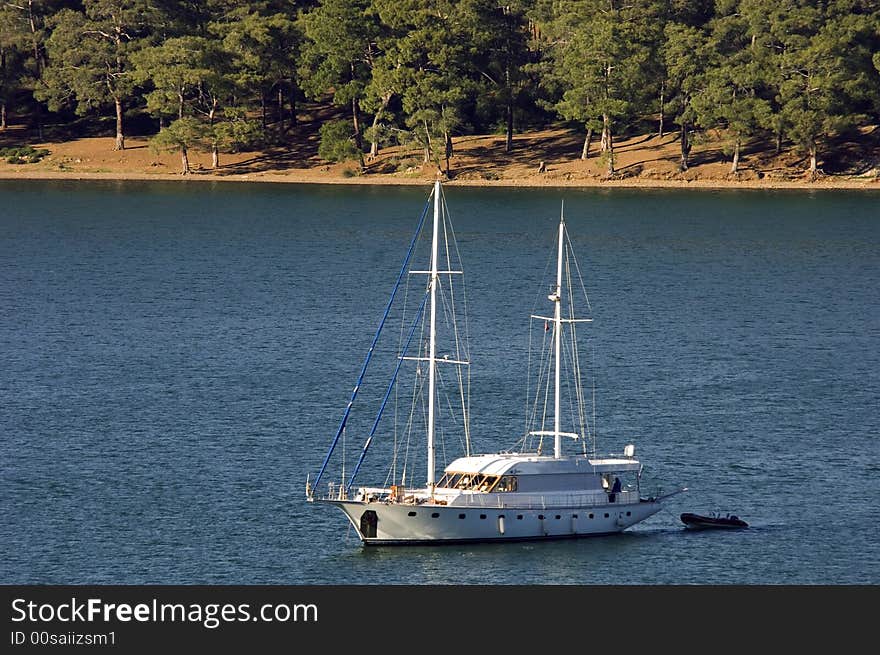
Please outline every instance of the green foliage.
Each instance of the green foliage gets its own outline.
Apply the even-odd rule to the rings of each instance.
[[[319,156],[327,161],[336,162],[348,161],[358,158],[360,153],[354,141],[354,136],[351,129],[351,124],[347,121],[337,120],[325,123],[320,129],[320,142],[318,152]]]
[[[36,149],[31,146],[24,146],[20,147],[16,147],[0,148],[0,157],[5,158],[8,164],[19,164],[36,163],[40,161],[49,154],[49,150],[45,149]]]
[[[638,125],[660,109],[687,131],[720,128],[735,142],[770,135],[815,155],[839,130],[880,124],[880,8],[875,0],[405,0],[271,0],[183,2],[168,0],[42,0],[0,3],[0,105],[18,113],[75,112],[83,117],[115,112],[120,148],[125,112],[144,112],[165,122],[192,118],[159,140],[198,129],[200,146],[217,151],[282,137],[294,124],[293,108],[303,95],[320,102],[328,99],[349,113],[349,127],[328,123],[321,132],[322,156],[332,160],[361,157],[363,136],[377,149],[398,142],[420,148],[427,160],[444,160],[451,137],[485,130],[509,133],[512,122],[529,115],[535,128],[557,119],[573,121],[607,137]]]
[[[203,123],[194,117],[185,117],[175,121],[161,131],[150,140],[151,147],[155,152],[187,150],[193,148],[204,147],[206,136],[206,131]]]

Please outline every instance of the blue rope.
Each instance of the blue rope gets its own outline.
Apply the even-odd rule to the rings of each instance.
[[[399,371],[403,362],[403,357],[406,353],[420,321],[426,302],[430,295],[430,291],[426,291],[415,317],[404,346],[389,384],[377,415],[375,419],[356,466],[346,487],[346,493],[348,493],[352,485],[361,465],[364,460],[392,391]]]
[[[412,255],[419,235],[430,207],[432,192],[429,196],[395,284],[376,333],[370,346],[357,381],[334,438],[314,483],[314,489],[318,488],[319,482],[325,471],[334,450],[344,430],[352,408],[381,332],[389,314],[391,307]]]

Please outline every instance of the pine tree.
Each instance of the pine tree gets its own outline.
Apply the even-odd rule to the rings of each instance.
[[[593,128],[601,126],[600,149],[607,161],[608,176],[614,175],[614,136],[617,124],[625,125],[647,105],[660,83],[653,64],[662,29],[660,6],[650,0],[569,0],[553,4],[545,15],[546,38],[553,44],[548,50],[549,64],[543,71],[563,93],[555,108],[565,119],[583,122],[588,131],[581,157],[586,158]]]
[[[35,96],[48,102],[50,109],[56,109],[69,102],[73,103],[78,114],[85,115],[93,106],[113,104],[116,120],[115,150],[125,149],[124,116],[125,102],[134,96],[135,85],[131,75],[130,57],[132,53],[147,43],[147,38],[161,17],[147,0],[84,0],[84,13],[68,9],[61,10],[51,18],[52,33],[46,44],[49,62],[42,75],[43,85],[37,88]]]

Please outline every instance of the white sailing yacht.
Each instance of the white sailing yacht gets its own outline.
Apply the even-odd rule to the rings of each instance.
[[[354,487],[354,479],[372,442],[379,420],[377,416],[350,480],[327,484],[325,494],[318,491],[329,461],[345,427],[382,327],[376,335],[332,445],[314,482],[306,481],[307,500],[334,505],[343,511],[365,546],[557,539],[619,533],[661,510],[661,501],[686,489],[662,495],[642,496],[641,488],[642,463],[636,458],[634,445],[626,445],[622,454],[597,456],[585,405],[575,340],[563,347],[563,336],[576,337],[576,327],[592,319],[573,316],[574,290],[564,279],[570,279],[573,260],[563,215],[555,238],[556,280],[547,299],[550,311],[530,317],[543,323],[549,341],[542,380],[534,394],[544,409],[534,412],[531,428],[527,427],[519,450],[486,454],[471,454],[466,399],[461,404],[463,420],[459,422],[466,453],[450,462],[437,480],[436,467],[437,379],[451,379],[462,389],[465,375],[445,376],[437,371],[442,367],[468,367],[468,360],[456,337],[452,353],[437,354],[438,307],[447,308],[447,302],[439,300],[441,290],[448,291],[461,271],[451,269],[448,215],[439,180],[433,187],[433,221],[429,269],[409,272],[428,275],[425,295],[406,343],[408,347],[418,323],[427,324],[425,346],[416,357],[401,352],[394,377],[382,403],[383,409],[401,364],[407,360],[428,369],[420,384],[427,386],[425,419],[426,473],[423,485],[407,486],[404,475],[396,483]],[[577,395],[574,425],[563,425],[563,368],[577,379],[565,386]],[[562,443],[569,439],[580,446],[580,453],[567,453]],[[552,453],[543,453],[544,440],[552,440]],[[409,263],[413,248],[411,244],[398,284]]]

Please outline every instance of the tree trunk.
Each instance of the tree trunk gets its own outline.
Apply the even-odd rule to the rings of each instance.
[[[505,152],[508,153],[512,152],[513,148],[514,111],[512,98],[509,98],[506,107],[506,129]]]
[[[183,90],[178,90],[178,119],[181,119],[183,116],[183,109],[185,100],[184,97]]]
[[[290,83],[289,106],[289,125],[294,128],[297,124],[296,110],[297,110],[296,102],[297,98],[297,88],[295,79],[291,78]]]
[[[190,169],[189,165],[187,147],[181,147],[182,172],[185,175],[190,173]]]
[[[5,100],[0,100],[0,130],[5,130],[7,127],[7,109]],[[0,75],[4,74],[6,67],[6,56],[5,51],[0,47]]]
[[[212,105],[208,115],[210,130],[211,128],[212,140],[211,148],[212,154],[212,168],[215,169],[219,168],[219,147],[214,129],[217,109],[219,105],[219,101],[215,96],[212,101]]]
[[[608,131],[608,150],[607,154],[608,158],[608,166],[607,171],[608,177],[612,177],[615,173],[614,161],[613,138],[611,128],[609,122]]]
[[[603,125],[601,137],[600,142],[600,152],[603,153],[607,152],[610,146],[609,143],[610,139],[609,137],[610,127],[609,123],[610,123],[608,115],[603,115]]]
[[[266,94],[261,89],[260,95],[261,117],[262,128],[264,135],[267,129],[268,123],[267,111]]]
[[[781,153],[782,147],[782,142],[783,138],[781,130],[777,130],[775,137],[775,154],[778,155]]]
[[[277,113],[279,125],[279,133],[285,133],[285,128],[284,101],[283,87],[281,83],[279,83],[277,93]]]
[[[445,145],[445,151],[446,173],[447,177],[451,176],[450,175],[450,159],[453,154],[453,145],[452,141],[451,136],[448,131],[444,131]]]
[[[371,132],[372,136],[370,151],[369,156],[371,160],[379,154],[378,131],[378,127],[380,123],[382,115],[390,102],[392,95],[389,93],[385,93],[382,98],[382,104],[376,112],[373,119]]]
[[[732,164],[730,172],[732,174],[736,174],[738,171],[738,167],[740,156],[741,143],[738,137],[735,142]]]
[[[424,120],[423,124],[425,131],[424,163],[429,163],[431,160],[432,149],[431,148],[431,140],[428,125],[426,120]]]
[[[34,4],[33,0],[28,0],[28,17],[32,40],[34,60],[37,66],[37,77],[40,78],[45,68],[46,64],[44,54],[40,46],[39,35],[36,25],[36,21],[34,11]]]
[[[661,139],[664,135],[665,99],[665,81],[661,82],[660,97],[660,109],[658,131],[658,135]]]
[[[359,105],[357,99],[352,99],[352,115],[355,143],[359,151],[363,152],[363,138],[360,127]]]
[[[120,98],[115,98],[116,124],[116,137],[114,150],[124,150],[125,148],[123,125],[123,106]]]
[[[581,160],[585,160],[588,159],[591,143],[593,132],[593,128],[588,128],[582,149]]]
[[[809,171],[811,177],[815,177],[817,173],[817,146],[815,140],[811,140],[809,147],[810,164]]]
[[[686,121],[682,120],[681,124],[680,137],[681,154],[680,159],[680,170],[684,171],[688,170],[688,159],[690,148],[687,125]]]
[[[116,92],[112,91],[113,87],[111,85],[111,91],[113,95],[115,103],[116,119],[116,133],[115,150],[125,150],[123,124],[123,108],[121,98]],[[122,37],[120,28],[117,24],[115,40],[117,56],[116,57],[116,67],[115,71],[117,76],[122,76],[124,68],[120,54],[122,42]]]

